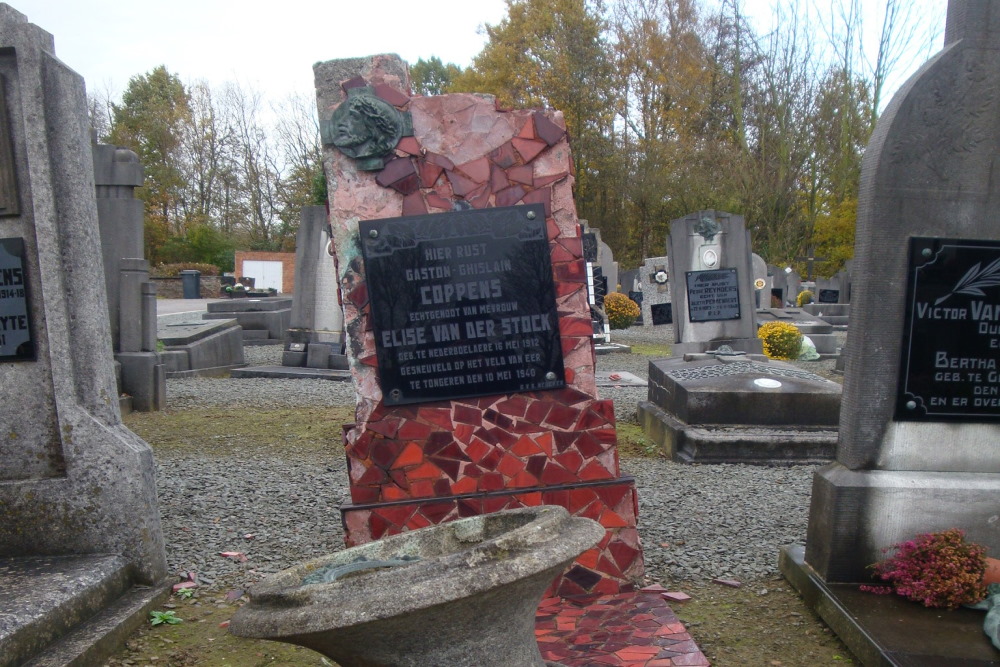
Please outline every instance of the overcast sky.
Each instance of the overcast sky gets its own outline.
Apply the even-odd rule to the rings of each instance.
[[[293,93],[313,95],[312,64],[318,61],[393,52],[409,62],[434,57],[465,67],[486,43],[482,24],[497,24],[506,14],[505,0],[430,0],[426,3],[398,0],[242,0],[5,0],[35,24],[53,34],[59,59],[84,76],[89,92],[119,95],[131,77],[163,64],[186,83],[205,78],[213,86],[231,80],[262,91],[275,101]],[[755,17],[760,30],[772,27],[771,0],[746,0],[743,7]],[[909,0],[909,4],[921,8],[931,24],[942,25],[945,0]],[[920,52],[892,83],[894,88],[927,57]],[[872,38],[882,16],[866,17]],[[865,0],[866,12],[882,3]]]

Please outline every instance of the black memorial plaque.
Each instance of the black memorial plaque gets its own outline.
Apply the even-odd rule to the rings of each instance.
[[[820,289],[818,296],[818,303],[837,304],[839,300],[840,291],[833,289]]]
[[[524,205],[360,222],[360,228],[381,387],[386,405],[393,405],[559,388],[566,386],[544,206]]]
[[[689,316],[691,322],[717,321],[739,319],[740,313],[739,293],[736,268],[686,272],[687,293]]]
[[[0,361],[32,361],[36,359],[35,348],[31,333],[31,328],[27,274],[24,258],[24,244],[21,238],[0,239]]]
[[[925,421],[1000,421],[1000,241],[964,240],[911,237],[907,278],[908,282],[899,381],[895,413],[896,420]]]

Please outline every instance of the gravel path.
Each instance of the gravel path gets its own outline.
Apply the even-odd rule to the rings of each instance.
[[[236,452],[226,457],[158,455],[158,492],[171,569],[176,573],[197,571],[205,584],[220,587],[242,587],[271,572],[343,547],[338,505],[348,500],[346,467],[342,456],[316,457],[241,456]],[[664,459],[622,459],[623,472],[636,477],[640,503],[640,526],[649,578],[663,583],[698,582],[719,576],[750,581],[776,577],[778,550],[787,544],[805,539],[813,465],[775,468],[737,465],[679,465]],[[236,396],[244,409],[354,405],[352,384],[320,380],[207,379],[168,379],[168,409],[172,411],[198,407],[231,405]],[[601,388],[602,397],[614,400],[619,422],[635,422],[635,405],[646,397],[646,388]],[[598,370],[631,372],[645,379],[650,357],[618,353],[598,356]],[[614,332],[613,340],[628,344],[670,342],[670,325]],[[281,346],[245,347],[247,362],[252,365],[280,363]],[[804,362],[801,367],[827,376],[834,362]],[[249,560],[220,557],[221,552],[244,552]]]

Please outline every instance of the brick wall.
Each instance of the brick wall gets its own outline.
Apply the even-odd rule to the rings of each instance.
[[[245,260],[270,261],[279,261],[283,264],[282,271],[282,285],[281,294],[292,294],[294,289],[295,253],[254,251],[236,251],[235,256],[235,273],[237,277],[245,276],[243,265]]]

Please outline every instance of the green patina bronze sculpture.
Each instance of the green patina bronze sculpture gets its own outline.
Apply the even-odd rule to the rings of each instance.
[[[334,145],[344,154],[358,161],[358,168],[367,171],[377,171],[384,167],[386,156],[390,155],[401,138],[412,135],[412,121],[409,113],[400,111],[375,95],[372,87],[359,87],[348,90],[347,98],[333,113],[329,121],[321,122],[322,143]]]

